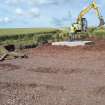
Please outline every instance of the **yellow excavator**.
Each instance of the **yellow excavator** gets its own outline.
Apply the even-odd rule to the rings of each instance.
[[[93,9],[95,11],[96,15],[98,18],[100,23],[99,23],[98,27],[100,27],[104,25],[105,23],[103,17],[100,12],[99,7],[98,8],[97,4],[95,0],[93,0],[91,4],[90,2],[90,5],[81,11],[78,17],[77,18],[76,22],[71,25],[71,33],[75,33],[74,34],[78,32],[86,32],[88,27],[87,21],[85,17],[84,19],[85,14],[86,14],[91,10]]]

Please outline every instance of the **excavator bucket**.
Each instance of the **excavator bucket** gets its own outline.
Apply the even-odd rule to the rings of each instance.
[[[103,26],[105,23],[104,19],[103,18],[99,18],[100,22],[99,27]]]

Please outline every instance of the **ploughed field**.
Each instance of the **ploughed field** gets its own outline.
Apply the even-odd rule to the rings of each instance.
[[[26,52],[30,58],[25,59],[21,59],[7,60],[3,62],[0,62],[0,105],[105,105],[105,40],[95,40],[95,45],[88,46],[82,47],[60,47],[48,45],[46,45],[39,47],[25,50],[25,54]]]

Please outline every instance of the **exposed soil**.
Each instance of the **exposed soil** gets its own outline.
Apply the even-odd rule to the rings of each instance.
[[[39,47],[25,50],[25,53],[27,53],[29,57],[26,59],[21,59],[7,60],[3,62],[0,62],[0,105],[105,105],[105,40],[102,40],[90,39],[95,41],[95,45],[88,46],[82,47],[81,46],[77,47],[60,47],[56,46],[46,45]]]

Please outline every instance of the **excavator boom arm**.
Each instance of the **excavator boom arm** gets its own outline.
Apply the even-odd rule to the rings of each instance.
[[[89,6],[88,7],[81,11],[77,19],[77,22],[81,20],[82,17],[83,19],[83,16],[89,12],[92,8],[93,7]]]

